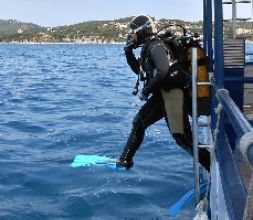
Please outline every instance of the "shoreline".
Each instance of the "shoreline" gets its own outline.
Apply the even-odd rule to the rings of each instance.
[[[73,44],[80,45],[125,45],[125,42],[111,42],[99,43],[83,42],[0,42],[0,45],[13,44],[13,45],[17,44],[22,45],[75,45]]]
[[[11,42],[0,42],[0,45],[8,45],[6,44],[13,45],[125,45],[125,42],[103,42],[105,43],[99,42],[22,42],[15,41]],[[253,44],[253,40],[245,39],[245,44]]]

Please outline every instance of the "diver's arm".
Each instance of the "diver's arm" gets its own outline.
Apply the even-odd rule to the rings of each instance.
[[[166,49],[165,49],[163,44],[159,42],[156,42],[152,45],[150,45],[149,50],[149,58],[151,61],[154,67],[155,67],[150,77],[149,75],[149,80],[144,89],[143,92],[148,95],[150,93],[158,88],[159,88],[160,83],[164,82],[163,81],[163,79],[165,79],[168,73],[169,69],[169,61]]]
[[[133,52],[133,48],[129,47],[125,47],[125,54],[127,61],[128,64],[132,70],[135,74],[139,74],[140,70],[140,65]]]

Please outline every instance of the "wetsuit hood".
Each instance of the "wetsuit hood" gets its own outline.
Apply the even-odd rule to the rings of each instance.
[[[156,34],[157,32],[154,21],[150,16],[144,15],[139,15],[135,17],[134,17],[130,23],[129,24],[129,33],[127,39],[127,43],[126,41],[127,46],[133,46],[131,47],[136,48],[138,47],[142,44],[146,42],[149,37]]]

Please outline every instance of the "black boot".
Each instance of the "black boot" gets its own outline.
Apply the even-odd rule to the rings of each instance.
[[[131,149],[129,149],[126,147],[125,149],[118,160],[116,162],[116,166],[122,166],[126,168],[126,169],[130,169],[133,165],[134,164],[133,159],[133,155],[134,157],[135,152],[131,151]]]
[[[211,162],[210,153],[207,149],[201,149],[203,148],[199,149],[199,161],[202,166],[209,172],[210,172],[210,166]]]
[[[116,165],[120,166],[124,166],[127,169],[129,169],[134,165],[133,158],[141,143],[144,135],[144,130],[140,132],[139,133],[142,135],[137,135],[138,133],[136,130],[135,127],[132,130],[132,131],[129,136],[128,140],[125,146],[124,150],[117,161],[116,160]]]

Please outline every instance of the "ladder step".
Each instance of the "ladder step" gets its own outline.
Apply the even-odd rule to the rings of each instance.
[[[199,127],[210,127],[210,123],[206,123],[200,122],[198,124]]]
[[[212,145],[208,144],[199,144],[198,147],[200,148],[204,148],[209,149],[213,146]]]
[[[202,86],[206,86],[204,85],[208,86],[212,85],[211,82],[197,82],[197,85]]]

